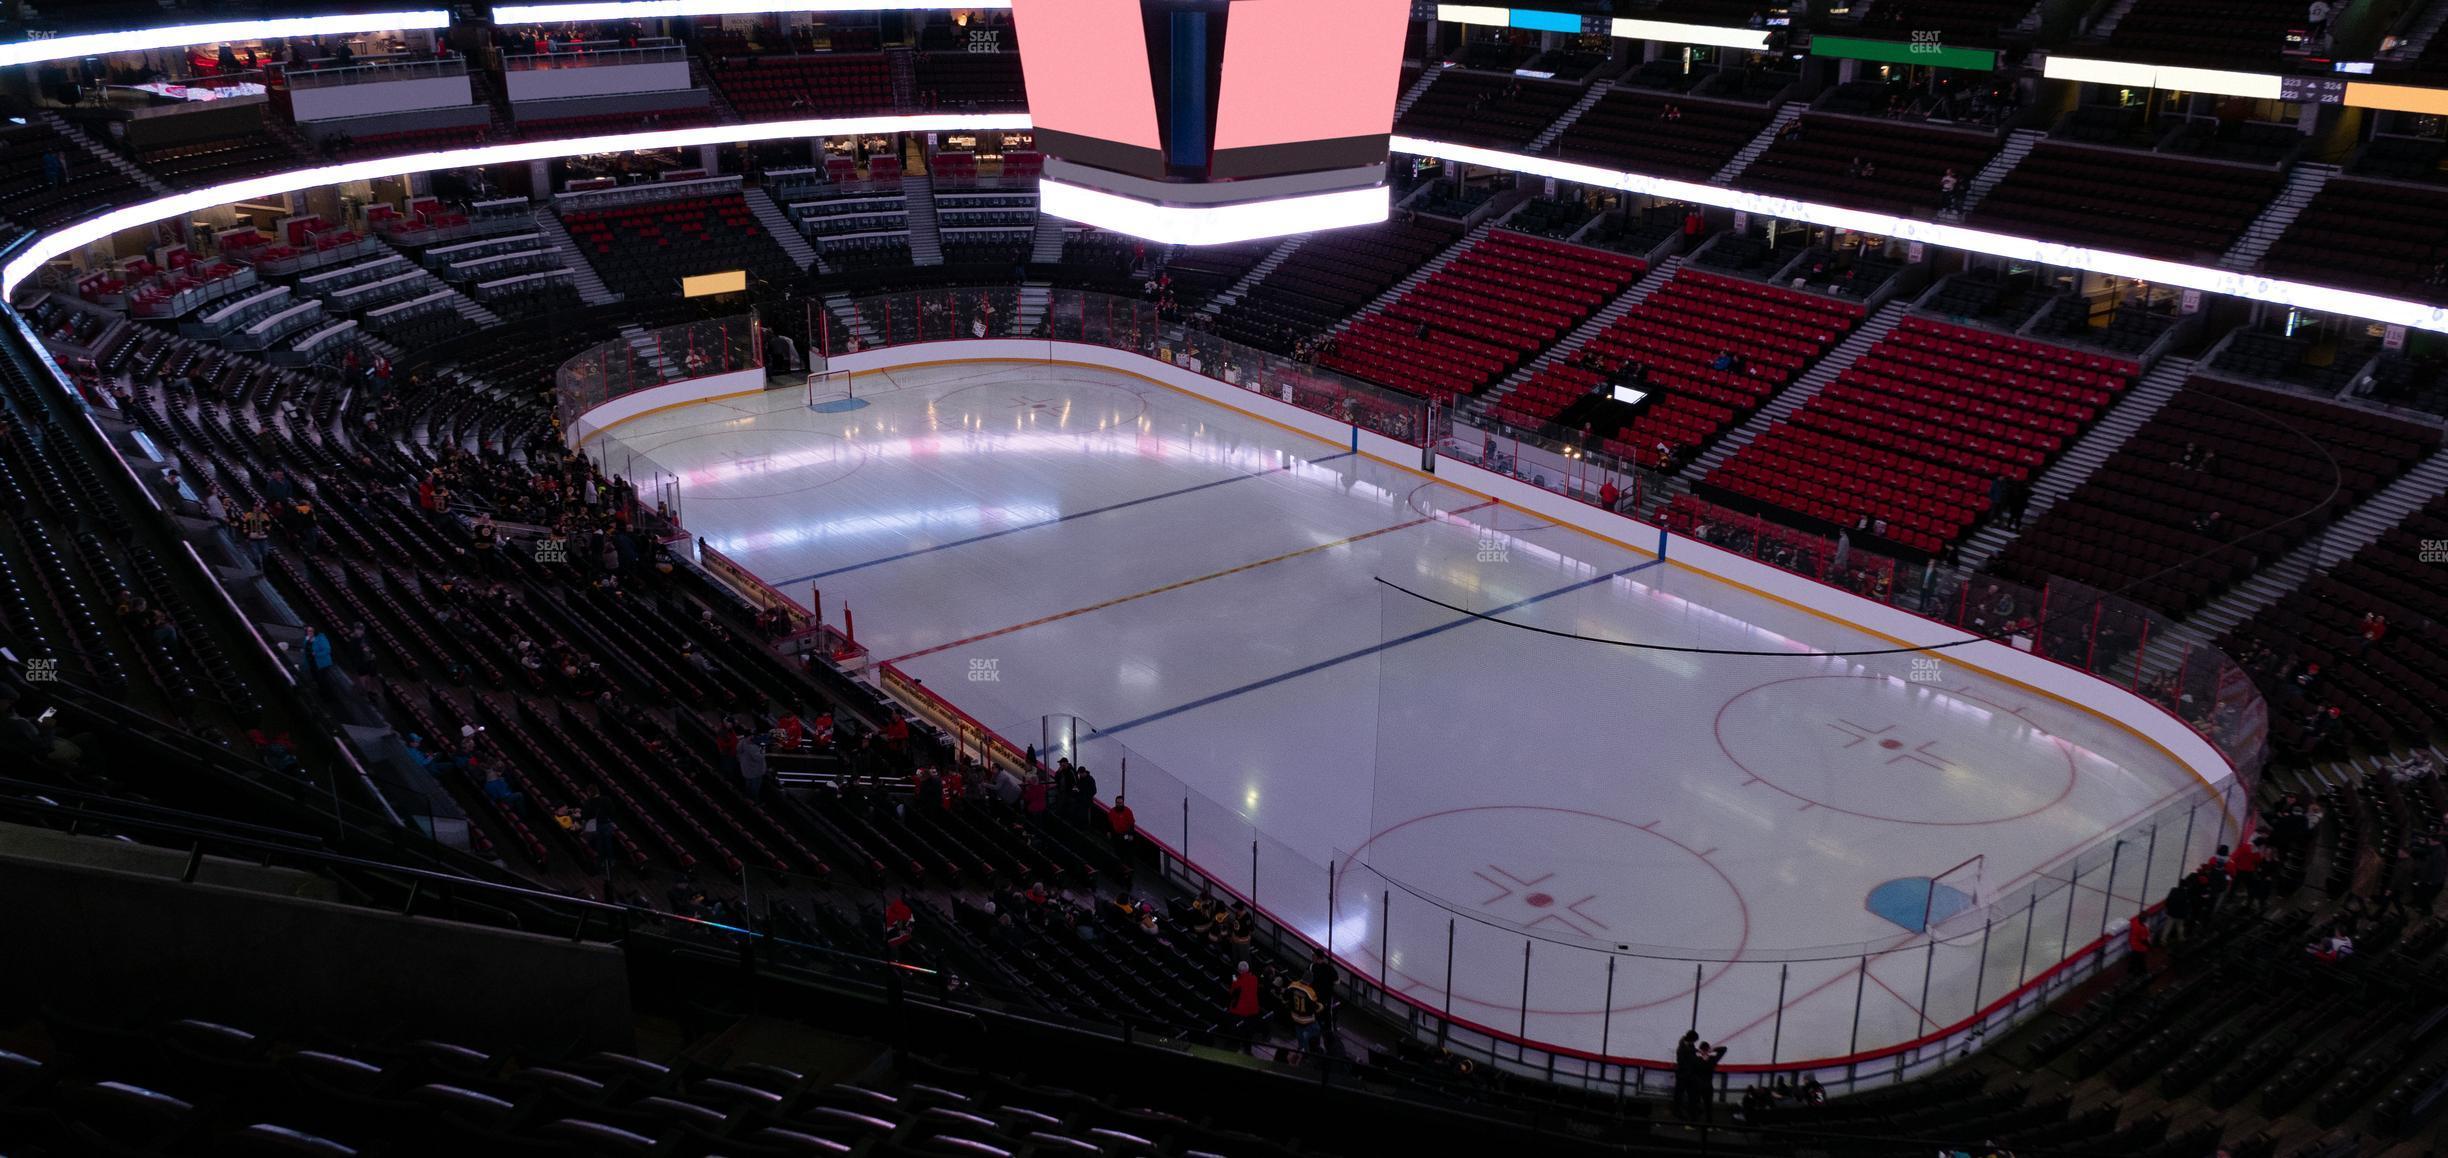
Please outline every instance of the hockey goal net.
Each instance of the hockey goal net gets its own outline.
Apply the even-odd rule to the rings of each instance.
[[[805,404],[809,409],[840,408],[854,400],[853,373],[846,370],[810,370],[804,386]]]

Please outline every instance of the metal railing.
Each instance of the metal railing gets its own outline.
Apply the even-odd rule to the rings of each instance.
[[[505,72],[559,70],[684,61],[687,50],[678,44],[604,48],[584,47],[574,51],[559,51],[541,54],[506,54],[501,58]]]
[[[370,62],[343,66],[315,68],[288,68],[284,73],[286,85],[293,90],[308,89],[467,75],[467,60],[463,57],[454,55],[449,57]]]

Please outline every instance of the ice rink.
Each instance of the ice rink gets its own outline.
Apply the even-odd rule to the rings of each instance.
[[[818,587],[829,622],[851,608],[861,643],[1018,744],[1036,742],[1049,713],[1093,726],[1081,749],[1110,797],[1127,747],[1130,799],[1142,828],[1336,952],[1349,967],[1434,1010],[1545,1044],[1656,1059],[1692,1019],[1738,1063],[1834,1057],[1905,1041],[1969,1015],[2159,893],[2225,835],[2216,808],[2118,846],[2103,838],[2209,789],[2166,753],[2107,721],[1943,656],[1825,654],[1894,646],[1839,622],[1388,465],[1128,375],[1081,367],[973,363],[859,375],[857,410],[812,412],[796,389],[654,413],[618,427],[617,438],[680,474],[686,524],[760,576],[802,598]],[[1724,655],[1627,647],[1524,630],[1514,624],[1641,644],[1777,654]],[[1389,588],[1379,578],[1507,621],[1463,616]],[[1933,908],[1937,941],[1915,931]]]

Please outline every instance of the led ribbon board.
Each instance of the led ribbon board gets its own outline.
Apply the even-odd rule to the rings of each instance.
[[[764,0],[577,0],[573,2],[495,5],[492,18],[497,25],[698,16],[711,16],[795,12],[867,12],[889,10],[1009,9],[1012,0]]]
[[[1031,122],[1025,113],[998,114],[939,114],[819,119],[705,127],[526,142],[404,155],[287,171],[187,191],[115,209],[39,236],[0,270],[0,297],[12,293],[47,262],[124,230],[148,227],[158,220],[181,219],[215,206],[318,187],[436,170],[533,161],[563,156],[815,137],[920,132],[1027,130]]]
[[[2448,332],[2448,307],[2104,250],[1997,233],[1960,226],[1745,192],[1734,189],[1609,170],[1552,159],[1396,135],[1391,146],[1397,152],[1425,156],[1851,230],[1874,235],[2062,267],[2075,268],[2321,312],[2332,313],[2437,332]]]
[[[2448,307],[2360,292],[1808,202],[1401,135],[1391,140],[1394,151],[1818,224],[2002,257],[2104,273],[2448,334]],[[433,170],[530,161],[568,155],[866,133],[1025,130],[1031,126],[1026,113],[845,118],[732,125],[509,144],[375,159],[278,173],[185,192],[116,209],[39,236],[0,270],[0,295],[10,294],[50,261],[117,233],[246,199],[334,184]],[[1228,220],[1201,225],[1202,210],[1146,206],[1129,224],[1198,245],[1226,239],[1253,223]],[[1354,201],[1334,205],[1268,210],[1266,202],[1237,209],[1313,215],[1295,228],[1327,228],[1384,219],[1382,207],[1370,217]],[[1047,212],[1079,221],[1098,209],[1047,181],[1041,203]],[[1265,223],[1270,233],[1285,222]]]
[[[172,25],[113,32],[78,34],[0,44],[0,67],[152,49],[234,41],[257,41],[394,30],[446,28],[450,22],[449,12],[439,9]]]

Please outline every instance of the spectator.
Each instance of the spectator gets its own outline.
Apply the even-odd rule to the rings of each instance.
[[[2306,19],[2307,23],[2306,38],[2307,46],[2317,46],[2325,37],[2334,14],[2332,6],[2327,0],[2311,0],[2307,10]]]
[[[767,733],[760,732],[742,738],[738,743],[736,760],[744,789],[751,800],[761,800],[767,774],[766,743],[769,737]]]
[[[1246,1037],[1260,1013],[1260,985],[1248,962],[1244,960],[1237,963],[1235,975],[1229,983],[1227,1013],[1232,1020],[1235,1034]]]
[[[268,561],[272,516],[262,501],[258,500],[249,510],[241,514],[238,519],[238,529],[249,555],[260,569]]]
[[[496,805],[521,814],[525,813],[525,798],[508,782],[500,768],[489,768],[485,770],[482,790],[485,797]]]
[[[2356,646],[2356,654],[2359,655],[2381,642],[2387,633],[2389,625],[2385,617],[2375,610],[2367,610],[2362,617],[2359,629],[2360,642]]]
[[[1319,1048],[1323,1034],[1323,1001],[1306,979],[1294,979],[1284,987],[1282,994],[1283,1008],[1294,1029],[1294,1050],[1290,1060],[1297,1063]]]
[[[2149,959],[2153,944],[2152,930],[2142,915],[2137,914],[2128,920],[2126,935],[2128,977],[2136,981],[2146,981],[2150,971]]]
[[[25,717],[18,709],[20,695],[15,685],[0,683],[0,749],[13,755],[30,757],[58,769],[74,769],[79,765],[83,753],[79,745],[58,735],[54,710],[47,710],[32,718]]]
[[[883,915],[884,933],[890,959],[897,961],[902,958],[904,948],[914,937],[915,917],[912,909],[900,895],[893,895],[887,899]]]
[[[1942,204],[1942,208],[1952,211],[1960,207],[1961,191],[1961,183],[1955,170],[1951,167],[1946,169],[1939,182]]]

